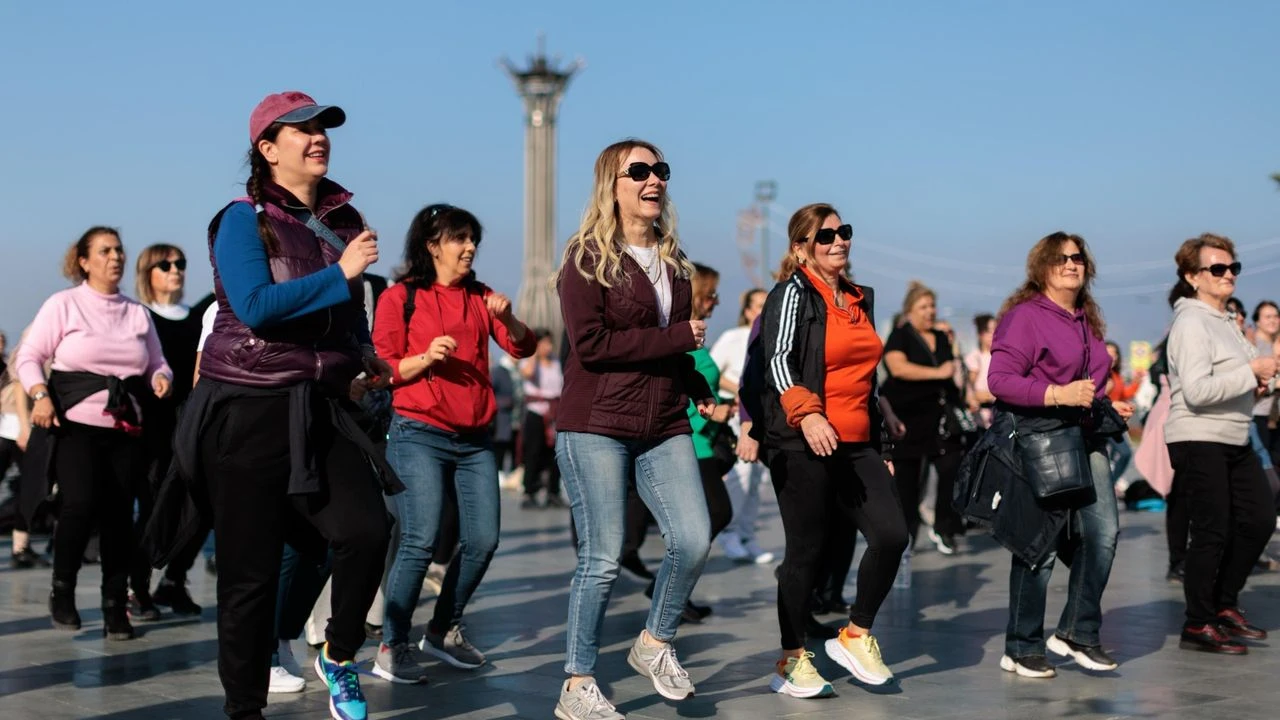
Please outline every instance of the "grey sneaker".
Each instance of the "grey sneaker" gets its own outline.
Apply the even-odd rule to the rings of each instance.
[[[468,641],[463,634],[463,626],[459,624],[452,626],[444,635],[437,635],[428,628],[419,644],[421,650],[434,656],[457,668],[464,669],[475,669],[484,665],[486,661],[485,656]]]
[[[682,700],[694,695],[694,688],[688,674],[679,663],[673,647],[668,643],[658,647],[650,647],[643,642],[643,632],[636,640],[628,655],[628,662],[639,674],[650,679],[656,691],[665,698],[672,700]]]
[[[593,678],[588,678],[574,690],[569,690],[569,680],[564,683],[554,714],[561,720],[625,720],[625,716],[619,712],[603,695]]]
[[[407,643],[399,643],[391,646],[380,644],[372,671],[374,675],[393,683],[406,684],[421,684],[427,682],[427,674],[418,649]]]

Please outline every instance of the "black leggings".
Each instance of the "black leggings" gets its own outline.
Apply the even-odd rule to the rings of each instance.
[[[285,541],[309,562],[319,566],[332,549],[332,614],[325,633],[330,657],[339,662],[352,659],[365,640],[364,621],[382,578],[390,526],[382,495],[365,456],[353,442],[335,432],[328,420],[328,408],[317,405],[312,414],[312,444],[323,490],[314,494],[290,495],[288,489],[291,464],[288,432],[290,411],[288,397],[243,397],[230,399],[213,411],[201,439],[201,467],[210,495],[219,563],[217,580],[218,668],[226,696],[225,711],[231,718],[253,713],[266,706],[271,653],[276,647],[275,633],[276,597]]]
[[[909,537],[912,543],[916,540],[921,522],[918,506],[928,478],[928,470],[931,464],[937,472],[937,485],[934,530],[945,537],[964,534],[964,522],[952,505],[953,490],[963,453],[959,447],[947,447],[942,454],[930,456],[894,457],[895,475]]]
[[[784,528],[786,555],[779,574],[778,613],[783,650],[794,650],[804,647],[810,599],[817,578],[824,571],[824,552],[829,534],[859,528],[869,541],[858,571],[857,596],[850,613],[851,623],[870,629],[898,571],[900,559],[907,547],[908,535],[894,481],[877,451],[865,443],[841,444],[832,456],[821,458],[808,451],[774,451],[768,461]],[[833,523],[844,521],[847,527],[832,527]]]
[[[16,464],[20,466],[22,458],[22,452],[18,446],[16,440],[5,438],[0,438],[0,481],[6,475],[9,468]],[[24,514],[21,510],[19,500],[20,496],[20,473],[13,475],[10,485],[11,496],[14,500],[14,530],[20,532],[27,532],[28,528]]]
[[[546,489],[548,496],[560,494],[560,469],[556,461],[554,448],[546,441],[546,423],[542,415],[526,410],[521,436],[524,471],[523,483],[526,495],[532,496],[543,488],[542,476],[544,469],[547,473]]]
[[[122,431],[64,421],[54,455],[53,466],[59,489],[60,504],[57,529],[54,538],[53,580],[75,586],[89,539],[95,530],[99,531],[102,569],[102,595],[104,603],[123,605],[127,598],[127,581],[134,548],[132,521],[132,482],[143,470],[143,449],[139,440]]]

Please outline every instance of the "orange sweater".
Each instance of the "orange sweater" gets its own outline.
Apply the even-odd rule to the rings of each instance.
[[[825,357],[826,373],[824,387],[825,402],[802,386],[793,386],[784,393],[781,400],[791,426],[797,427],[804,416],[814,412],[824,413],[836,432],[840,442],[869,442],[871,438],[870,418],[868,410],[873,377],[883,353],[882,341],[858,304],[863,298],[855,288],[842,288],[844,307],[836,307],[834,290],[807,268],[802,268],[823,298],[827,309],[825,333]]]

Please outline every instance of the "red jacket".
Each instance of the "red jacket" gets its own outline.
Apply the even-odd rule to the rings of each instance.
[[[557,430],[590,433],[630,439],[659,439],[692,432],[687,415],[688,401],[715,397],[705,378],[698,372],[688,351],[696,349],[690,321],[692,292],[689,279],[675,277],[670,266],[663,265],[671,281],[673,295],[669,326],[659,327],[656,293],[640,266],[625,252],[622,257],[624,278],[609,289],[583,277],[572,264],[566,267],[559,282],[559,297],[570,348],[564,367],[564,385],[557,413]]]
[[[504,325],[494,320],[485,304],[485,297],[493,291],[482,283],[473,280],[450,286],[434,285],[416,290],[415,311],[410,321],[406,340],[404,313],[406,286],[401,283],[389,287],[378,300],[372,337],[378,355],[389,363],[393,370],[393,408],[401,415],[447,431],[463,433],[485,430],[495,416],[496,403],[489,373],[489,339],[493,338],[507,353],[517,358],[532,356],[538,341],[527,328],[520,343],[513,342]],[[454,354],[407,384],[399,373],[399,363],[405,357],[424,353],[435,338],[447,334],[458,342]]]

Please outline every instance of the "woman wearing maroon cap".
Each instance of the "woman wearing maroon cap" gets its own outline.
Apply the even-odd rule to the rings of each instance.
[[[331,144],[326,131],[346,121],[341,108],[319,105],[300,92],[269,95],[251,114],[248,197],[230,203],[212,219],[209,236],[218,314],[200,359],[199,376],[175,436],[175,453],[182,477],[197,493],[206,491],[218,543],[218,663],[229,717],[259,718],[267,698],[276,593],[283,543],[319,563],[332,548],[332,613],[315,670],[329,688],[331,715],[339,720],[363,720],[368,715],[353,659],[365,639],[363,623],[382,576],[389,527],[379,484],[391,493],[403,487],[348,413],[353,383],[385,385],[391,369],[373,355],[364,308],[361,275],[378,257],[376,237],[349,202],[352,194],[327,178]]]

